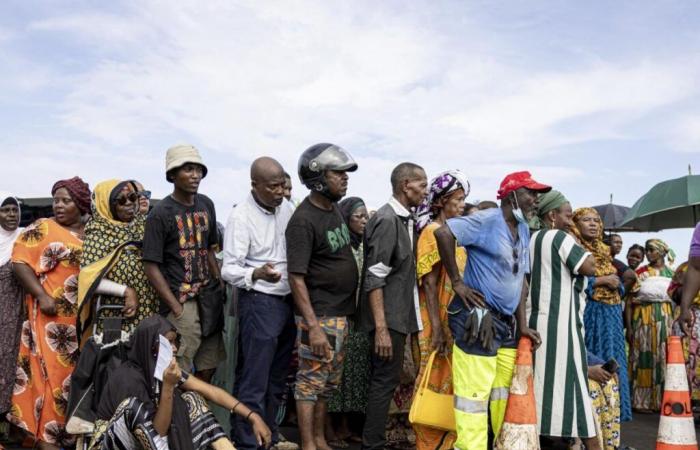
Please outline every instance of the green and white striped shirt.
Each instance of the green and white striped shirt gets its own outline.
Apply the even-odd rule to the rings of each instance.
[[[539,429],[541,435],[568,437],[592,437],[596,434],[591,402],[588,392],[586,352],[583,325],[583,316],[587,278],[578,274],[579,269],[590,253],[577,243],[571,235],[562,230],[542,230],[533,235],[530,242],[531,276],[529,303],[529,326],[540,333],[543,342],[534,355],[534,377]]]

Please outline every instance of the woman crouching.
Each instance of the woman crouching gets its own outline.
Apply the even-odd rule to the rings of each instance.
[[[175,354],[177,350],[177,335],[175,327],[163,317],[155,315],[142,321],[136,328],[130,342],[127,361],[110,375],[107,385],[100,399],[97,412],[98,419],[106,422],[99,426],[90,448],[106,450],[129,448],[188,450],[206,449],[210,446],[216,450],[234,448],[208,408],[205,399],[220,405],[248,419],[260,445],[267,447],[271,440],[271,432],[261,417],[226,392],[182,371],[177,364],[174,357],[162,375],[162,382],[155,377],[161,338],[166,338]]]

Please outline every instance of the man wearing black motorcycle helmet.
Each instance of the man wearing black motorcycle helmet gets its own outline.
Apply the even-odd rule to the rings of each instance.
[[[358,282],[357,268],[351,245],[350,232],[336,204],[347,193],[348,173],[357,170],[357,165],[348,152],[334,144],[322,143],[308,148],[299,158],[298,173],[301,181],[311,192],[299,205],[289,222],[286,232],[289,283],[294,298],[297,317],[299,366],[296,379],[295,394],[303,450],[330,450],[324,435],[324,420],[327,408],[327,399],[340,383],[344,356],[344,341],[348,332],[348,318],[355,310],[355,293]]]

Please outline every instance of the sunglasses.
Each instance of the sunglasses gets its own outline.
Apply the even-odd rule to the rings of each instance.
[[[126,205],[128,201],[129,202],[134,203],[138,201],[139,197],[138,193],[132,192],[126,195],[119,195],[116,199],[117,204],[121,205],[122,206]]]
[[[151,191],[145,190],[143,191],[138,191],[137,194],[138,196],[143,198],[150,199],[151,197]]]
[[[513,265],[512,272],[515,276],[518,273],[519,269],[519,258],[518,249],[515,247],[513,247],[513,258],[514,262]]]

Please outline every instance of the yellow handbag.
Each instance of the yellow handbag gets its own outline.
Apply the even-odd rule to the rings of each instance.
[[[434,361],[437,351],[433,351],[429,358],[422,378],[417,391],[414,396],[409,415],[409,422],[447,431],[456,431],[453,394],[438,393],[429,389],[428,384]],[[449,365],[449,359],[445,358]]]

